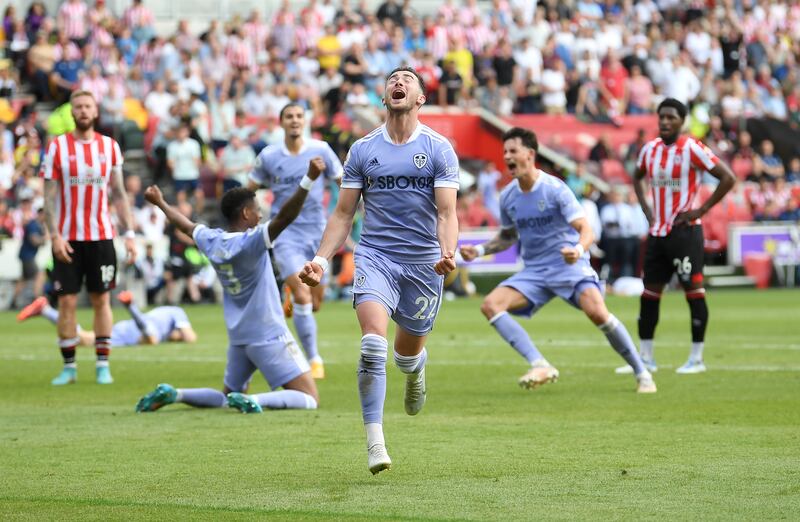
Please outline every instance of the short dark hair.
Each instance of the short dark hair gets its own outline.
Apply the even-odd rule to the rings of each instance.
[[[287,110],[293,107],[297,107],[303,110],[303,111],[305,115],[305,110],[303,106],[296,102],[290,102],[282,108],[279,114],[279,121],[282,121],[285,113]]]
[[[519,138],[524,146],[538,153],[538,139],[533,131],[519,127],[513,127],[504,133],[501,140],[504,142],[512,139]]]
[[[678,100],[674,98],[666,98],[657,106],[657,113],[658,115],[663,108],[674,108],[678,113],[681,119],[684,121],[688,113],[688,109],[683,103]]]
[[[400,66],[392,70],[386,77],[385,84],[391,76],[397,72],[408,72],[414,75],[418,81],[422,92],[425,93],[425,84],[423,78],[419,74],[413,67],[407,66]]]
[[[220,205],[221,213],[228,223],[233,223],[239,216],[243,208],[256,198],[255,192],[246,188],[241,187],[237,187],[226,191],[222,198]]]

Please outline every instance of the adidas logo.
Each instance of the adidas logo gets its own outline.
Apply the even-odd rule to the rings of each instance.
[[[381,165],[380,164],[377,158],[375,156],[367,165],[367,167],[377,166]]]

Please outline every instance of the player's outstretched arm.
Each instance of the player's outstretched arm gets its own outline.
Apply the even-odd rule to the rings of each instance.
[[[440,275],[445,275],[456,269],[455,256],[455,251],[457,247],[458,237],[458,224],[456,208],[457,194],[457,189],[441,187],[434,189],[435,193],[435,200],[437,208],[437,236],[443,257],[434,265],[435,272]]]
[[[330,259],[341,247],[349,235],[354,217],[361,195],[361,189],[343,188],[340,192],[337,206],[329,219],[322,237],[320,246],[316,255],[315,260],[307,262],[299,274],[300,279],[306,284],[313,287],[318,285]]]
[[[277,215],[270,221],[268,230],[271,242],[275,240],[285,228],[289,226],[298,216],[302,208],[309,191],[315,181],[326,168],[324,161],[321,157],[315,157],[309,163],[308,172],[301,181],[299,186],[295,192],[285,204],[281,208]]]
[[[633,187],[641,208],[650,226],[652,226],[654,222],[653,212],[648,203],[646,197],[646,190],[645,179],[646,173],[643,168],[637,168],[634,174]]]
[[[121,166],[116,166],[112,168],[110,180],[112,191],[112,199],[117,210],[117,214],[122,225],[126,229],[125,241],[125,245],[128,256],[127,263],[131,264],[135,262],[137,253],[134,238],[134,227],[130,205],[124,183],[123,171]]]
[[[679,214],[675,219],[675,225],[690,223],[706,214],[715,205],[734,187],[736,180],[735,176],[728,166],[720,161],[708,172],[720,181],[715,190],[707,200],[698,208]]]
[[[485,243],[478,245],[465,245],[460,248],[460,252],[463,259],[468,262],[480,257],[503,251],[514,245],[518,240],[518,233],[515,227],[502,228],[494,238]]]
[[[580,235],[579,240],[574,246],[561,248],[561,253],[564,259],[567,264],[572,264],[578,261],[591,246],[594,241],[594,234],[588,221],[584,216],[569,223],[574,229],[578,231]]]
[[[156,185],[152,185],[145,190],[144,195],[146,200],[162,210],[170,222],[179,230],[191,238],[194,230],[197,225],[184,215],[176,208],[166,203],[162,193]]]

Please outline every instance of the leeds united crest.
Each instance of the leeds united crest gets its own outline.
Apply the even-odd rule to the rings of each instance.
[[[413,159],[415,166],[419,169],[421,169],[426,165],[427,161],[427,156],[424,154],[420,153],[415,155],[414,154]]]
[[[537,204],[538,204],[538,208],[540,211],[544,211],[546,207],[546,201],[542,199],[543,200],[539,200]]]

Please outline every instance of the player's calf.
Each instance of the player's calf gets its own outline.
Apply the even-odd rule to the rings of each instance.
[[[406,375],[406,380],[404,400],[405,411],[409,415],[417,415],[424,405],[426,400],[425,364],[427,360],[427,352],[424,346],[422,350],[418,355],[405,356],[394,351],[394,358],[396,366]]]

